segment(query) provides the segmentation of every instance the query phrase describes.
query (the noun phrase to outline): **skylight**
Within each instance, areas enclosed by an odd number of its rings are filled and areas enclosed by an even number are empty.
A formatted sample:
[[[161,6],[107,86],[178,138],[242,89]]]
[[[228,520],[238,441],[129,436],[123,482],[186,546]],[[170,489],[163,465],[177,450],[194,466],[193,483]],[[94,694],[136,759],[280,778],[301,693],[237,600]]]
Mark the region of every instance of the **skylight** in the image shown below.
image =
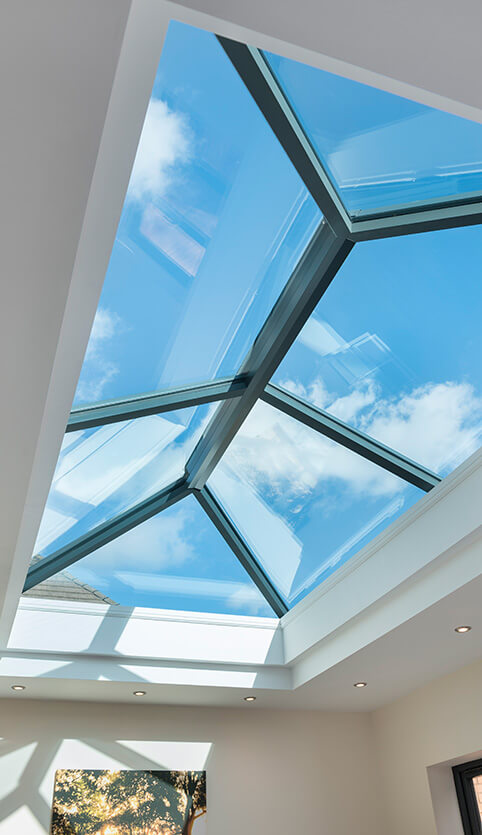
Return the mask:
[[[391,212],[410,206],[481,198],[482,194],[482,156],[481,125],[354,81],[275,55],[267,53],[266,57],[350,214],[354,216]]]
[[[169,26],[100,301],[25,587],[29,590],[65,570],[93,593],[122,605],[244,615],[282,615],[334,572],[481,444],[480,330],[482,221],[482,126],[357,83],[174,22]]]

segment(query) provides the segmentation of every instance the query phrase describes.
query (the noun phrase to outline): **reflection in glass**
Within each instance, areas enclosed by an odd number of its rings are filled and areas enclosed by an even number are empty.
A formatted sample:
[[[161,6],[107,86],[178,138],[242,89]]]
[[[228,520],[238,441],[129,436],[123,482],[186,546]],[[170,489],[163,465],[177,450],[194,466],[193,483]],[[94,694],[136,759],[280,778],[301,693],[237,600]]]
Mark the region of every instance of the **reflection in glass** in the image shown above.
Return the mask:
[[[121,605],[216,613],[274,617],[273,612],[219,533],[195,499],[190,495],[176,504],[89,555],[70,567],[69,573]]]
[[[172,21],[169,28],[158,69],[101,298],[93,326],[75,398],[77,404],[115,398],[232,375],[238,367],[282,289],[320,219],[320,213],[213,34]]]
[[[93,529],[97,525],[126,510],[181,477],[187,460],[217,403],[108,425],[67,434],[64,439],[37,539],[34,553],[45,557]]]
[[[351,215],[376,213],[427,202],[443,202],[474,197],[482,194],[482,125],[380,90],[283,57],[267,53],[267,58],[318,155]]]
[[[348,560],[405,510],[423,495],[421,491],[260,401],[255,407],[237,434],[208,483],[279,591],[292,606]]]
[[[479,313],[482,308],[482,227],[476,226],[357,244],[276,372],[273,381],[444,476],[480,446],[482,431],[482,332]]]

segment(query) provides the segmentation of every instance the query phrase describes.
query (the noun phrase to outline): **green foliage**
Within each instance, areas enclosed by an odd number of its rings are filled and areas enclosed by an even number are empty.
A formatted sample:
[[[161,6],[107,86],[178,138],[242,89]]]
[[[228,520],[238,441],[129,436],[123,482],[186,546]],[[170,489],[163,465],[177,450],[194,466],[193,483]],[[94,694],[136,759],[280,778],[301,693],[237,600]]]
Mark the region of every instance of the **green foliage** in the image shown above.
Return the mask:
[[[122,771],[65,770],[57,772],[56,778],[52,818],[51,835],[128,835],[191,835],[194,820],[206,813],[206,781],[204,772],[152,771]]]

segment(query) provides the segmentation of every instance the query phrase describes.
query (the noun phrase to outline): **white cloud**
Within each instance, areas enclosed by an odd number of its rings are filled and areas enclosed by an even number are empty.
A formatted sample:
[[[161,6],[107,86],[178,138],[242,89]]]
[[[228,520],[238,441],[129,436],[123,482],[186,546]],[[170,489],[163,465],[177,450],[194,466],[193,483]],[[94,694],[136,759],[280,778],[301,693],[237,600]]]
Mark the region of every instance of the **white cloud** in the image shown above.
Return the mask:
[[[106,308],[99,307],[96,312],[86,352],[86,359],[91,359],[97,357],[102,344],[106,341],[112,339],[116,332],[121,321],[117,314]]]
[[[467,383],[447,382],[422,386],[396,400],[379,400],[367,414],[361,417],[360,423],[363,430],[388,445],[436,471],[443,472],[447,467],[453,468],[478,448],[482,429],[482,399],[476,395],[473,387]]]
[[[148,108],[128,188],[128,198],[141,202],[162,196],[170,184],[174,166],[187,160],[190,152],[190,144],[189,129],[184,116],[169,109],[166,103],[159,99],[151,99]]]
[[[375,382],[368,381],[343,397],[337,398],[329,404],[329,397],[321,381],[314,380],[307,388],[288,380],[284,385],[299,395],[331,410],[335,415],[431,469],[442,473],[464,459],[479,446],[482,427],[482,402],[468,383],[427,384],[397,398],[380,399]],[[378,467],[265,404],[259,403],[240,430],[236,440],[225,455],[225,463],[256,487],[263,485],[289,500],[308,496],[324,481],[335,478],[343,487],[365,496],[391,496],[403,490],[405,483]]]
[[[367,407],[375,404],[377,393],[373,381],[368,381],[364,384],[361,384],[347,395],[336,399],[330,404],[330,412],[341,420],[349,423],[356,419],[360,412]]]
[[[106,385],[120,372],[116,363],[106,358],[106,348],[108,344],[117,334],[122,327],[122,322],[119,316],[107,308],[99,307],[96,312],[76,393],[76,401],[93,402],[100,400]]]
[[[260,402],[242,426],[235,441],[225,454],[225,463],[256,487],[264,484],[288,500],[309,495],[323,481],[336,478],[346,487],[360,493],[375,495],[390,495],[399,491],[403,485],[397,478],[280,412]]]
[[[117,576],[124,571],[132,571],[142,579],[142,575],[160,571],[175,566],[179,566],[194,558],[195,550],[186,532],[192,520],[192,516],[185,504],[181,504],[177,509],[169,513],[161,513],[149,521],[129,531],[84,559],[82,563],[83,578],[87,569],[93,573],[89,581],[95,586],[98,571],[104,579],[107,574]]]

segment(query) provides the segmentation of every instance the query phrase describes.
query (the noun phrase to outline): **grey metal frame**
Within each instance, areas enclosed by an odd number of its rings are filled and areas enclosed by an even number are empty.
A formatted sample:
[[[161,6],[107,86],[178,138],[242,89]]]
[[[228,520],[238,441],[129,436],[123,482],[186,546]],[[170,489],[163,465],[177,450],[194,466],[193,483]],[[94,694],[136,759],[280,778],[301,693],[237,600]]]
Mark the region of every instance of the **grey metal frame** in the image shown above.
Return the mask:
[[[185,477],[164,488],[152,496],[111,519],[101,524],[69,544],[37,562],[29,569],[23,590],[26,591],[55,574],[65,569],[85,556],[137,526],[188,495],[189,491],[187,487]]]
[[[259,564],[246,543],[227,514],[210,489],[206,486],[201,490],[193,491],[196,498],[227,543],[274,611],[281,618],[288,610],[288,606]]]
[[[227,38],[218,36],[219,42],[264,115],[306,186],[322,211],[327,221],[338,234],[345,234],[353,242],[482,223],[482,199],[433,204],[422,207],[400,207],[380,215],[351,218],[346,210],[338,193],[262,51]]]
[[[222,404],[207,427],[202,437],[187,462],[186,473],[189,486],[195,489],[202,489],[219,460],[264,389],[269,380],[310,315],[353,246],[352,242],[337,236],[324,221],[318,228],[262,328],[240,369],[240,374],[249,378],[249,384],[240,398]]]
[[[360,241],[482,223],[482,201],[471,200],[417,207],[399,207],[383,215],[351,218],[269,65],[261,51],[219,36],[219,42],[260,109],[323,214],[324,219],[315,233],[235,377],[77,408],[71,412],[66,431],[70,432],[211,402],[222,401],[188,460],[184,477],[45,558],[35,562],[28,571],[24,592],[189,495],[194,495],[279,618],[288,610],[286,603],[262,568],[239,532],[207,485],[209,477],[245,419],[257,401],[262,400],[392,473],[426,491],[432,489],[442,479],[424,467],[286,391],[270,383],[270,379],[356,242]]]
[[[423,490],[429,491],[442,480],[439,476],[396,451],[345,423],[337,418],[279,387],[269,383],[261,396],[262,400],[307,426],[366,459]]]
[[[146,394],[131,398],[126,398],[103,402],[88,406],[78,407],[72,410],[66,428],[67,433],[71,432],[146,416],[228,399],[240,396],[247,387],[247,379],[240,376],[186,386],[150,394]]]

